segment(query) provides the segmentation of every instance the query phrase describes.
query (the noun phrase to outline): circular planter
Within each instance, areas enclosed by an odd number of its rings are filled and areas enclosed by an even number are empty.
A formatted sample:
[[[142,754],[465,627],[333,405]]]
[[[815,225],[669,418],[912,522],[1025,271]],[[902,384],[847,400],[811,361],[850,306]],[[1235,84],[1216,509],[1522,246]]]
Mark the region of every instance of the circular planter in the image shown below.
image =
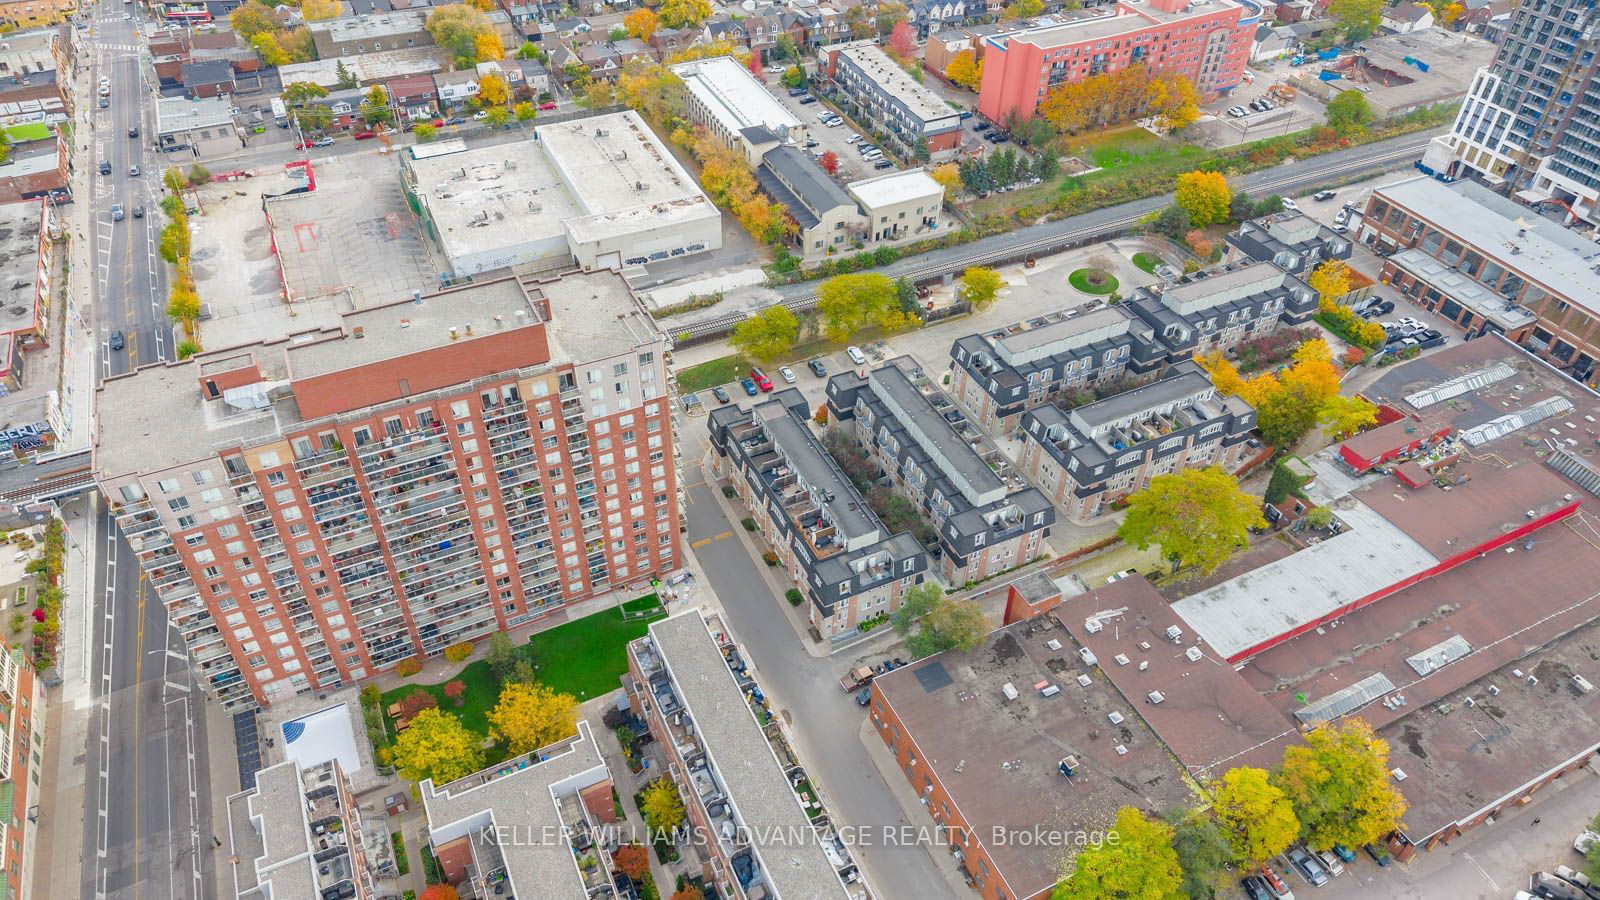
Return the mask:
[[[1109,273],[1098,269],[1088,268],[1080,268],[1070,273],[1068,279],[1071,286],[1083,293],[1094,295],[1107,295],[1116,291],[1119,285],[1117,279]]]

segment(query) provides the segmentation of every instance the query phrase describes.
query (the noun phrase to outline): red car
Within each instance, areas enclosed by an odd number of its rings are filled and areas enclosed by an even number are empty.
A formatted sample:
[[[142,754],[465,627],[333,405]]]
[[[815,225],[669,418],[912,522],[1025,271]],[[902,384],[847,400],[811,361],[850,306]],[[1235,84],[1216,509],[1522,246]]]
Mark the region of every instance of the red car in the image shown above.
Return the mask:
[[[375,132],[370,130],[366,130],[355,133],[353,137],[356,140],[362,140],[375,138],[376,136]]]
[[[540,110],[546,111],[557,110],[557,103],[553,101],[546,101],[539,106]]]
[[[750,376],[756,383],[761,392],[771,392],[774,388],[773,383],[769,377],[758,368],[753,368],[750,372]]]

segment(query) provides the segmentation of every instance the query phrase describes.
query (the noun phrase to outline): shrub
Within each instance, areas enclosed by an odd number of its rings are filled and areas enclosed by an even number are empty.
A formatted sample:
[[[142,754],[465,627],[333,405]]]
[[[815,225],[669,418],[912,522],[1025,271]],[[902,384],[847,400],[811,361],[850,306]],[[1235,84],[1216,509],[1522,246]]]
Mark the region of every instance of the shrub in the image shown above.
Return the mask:
[[[763,554],[763,561],[770,567],[775,567],[778,565],[779,561],[778,557],[774,551],[767,550]]]
[[[813,419],[816,424],[824,426],[828,424],[828,411],[825,404],[820,404],[814,414]]]
[[[401,719],[410,719],[425,710],[438,708],[438,701],[432,694],[424,690],[414,690],[399,702]]]
[[[363,687],[360,692],[360,702],[365,706],[377,706],[381,701],[381,693],[376,684],[370,684]]]
[[[469,641],[462,641],[447,647],[444,652],[445,658],[451,662],[461,662],[465,660],[472,654],[474,647],[473,643]]]
[[[795,588],[791,588],[786,591],[785,596],[791,606],[799,607],[804,601],[804,597],[801,591]]]
[[[755,532],[757,529],[757,525],[755,521],[752,517],[744,517],[740,522],[747,532]]]
[[[737,495],[736,489],[731,485],[723,485],[721,490],[724,497],[731,500]]]
[[[464,703],[464,696],[466,689],[466,685],[460,679],[449,681],[444,687],[443,692],[447,698],[453,701],[454,705],[460,708]]]
[[[422,667],[421,661],[415,657],[410,657],[398,663],[395,670],[396,674],[402,677],[408,677],[413,676],[420,672]]]

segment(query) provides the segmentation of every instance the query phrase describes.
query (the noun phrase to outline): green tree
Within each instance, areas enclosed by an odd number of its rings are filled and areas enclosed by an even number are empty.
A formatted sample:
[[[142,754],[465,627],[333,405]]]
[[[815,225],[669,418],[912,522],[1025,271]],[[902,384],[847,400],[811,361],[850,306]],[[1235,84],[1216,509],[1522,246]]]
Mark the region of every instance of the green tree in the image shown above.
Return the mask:
[[[520,657],[510,637],[504,632],[497,631],[490,636],[486,657],[486,661],[495,676],[502,684],[509,680]]]
[[[1033,163],[1033,176],[1044,182],[1051,182],[1059,174],[1059,159],[1053,149],[1045,148],[1038,153]]]
[[[1214,788],[1213,812],[1233,850],[1234,856],[1246,869],[1253,869],[1284,850],[1299,836],[1300,824],[1286,795],[1270,781],[1268,771],[1253,767],[1240,767],[1229,770]]]
[[[1175,203],[1187,212],[1192,226],[1199,227],[1228,221],[1232,194],[1225,177],[1219,172],[1194,171],[1178,175],[1174,197]]]
[[[1182,207],[1176,204],[1172,204],[1162,209],[1152,224],[1152,229],[1174,241],[1181,241],[1192,226],[1188,212]]]
[[[427,18],[424,26],[437,44],[451,55],[457,68],[470,68],[479,61],[479,39],[480,35],[497,36],[484,13],[472,6],[462,3],[456,3],[433,7]]]
[[[976,310],[984,310],[997,299],[999,289],[1004,286],[1005,282],[997,271],[986,267],[975,266],[967,268],[961,278],[962,296]]]
[[[1592,881],[1600,882],[1600,841],[1592,842],[1585,854],[1585,872]],[[1596,814],[1587,827],[1589,831],[1600,834],[1600,814]]]
[[[512,107],[512,111],[517,122],[529,122],[534,120],[537,115],[537,110],[533,103],[527,101],[523,101],[516,104]]]
[[[185,339],[179,343],[175,349],[178,360],[185,360],[189,358],[200,351],[200,347],[198,343],[191,339]]]
[[[1266,527],[1257,499],[1241,490],[1236,479],[1216,465],[1153,477],[1148,487],[1129,496],[1126,516],[1118,531],[1119,537],[1142,550],[1154,544],[1176,565],[1192,564],[1209,574],[1237,550],[1248,544],[1249,529]]]
[[[485,118],[485,122],[489,125],[495,127],[501,127],[509,124],[512,118],[512,113],[507,107],[501,106],[496,106],[486,111]]]
[[[355,89],[359,84],[358,79],[354,72],[348,68],[343,60],[338,60],[336,68],[336,72],[337,86],[342,90],[348,90]],[[325,90],[322,96],[326,95]]]
[[[1244,221],[1252,217],[1253,201],[1246,191],[1241,190],[1235,192],[1231,200],[1229,213],[1230,221],[1236,223]]]
[[[627,39],[631,36],[626,28],[619,26],[614,26],[608,33],[607,38],[609,42],[616,43]]]
[[[515,54],[516,58],[520,60],[543,60],[544,54],[538,45],[530,41],[525,41],[519,47]]]
[[[1357,134],[1362,132],[1373,117],[1365,95],[1357,90],[1344,90],[1325,106],[1325,119],[1328,126],[1343,135]]]
[[[1376,737],[1370,724],[1358,717],[1338,723],[1327,723],[1304,735],[1305,744],[1286,747],[1281,766],[1272,780],[1287,796],[1301,824],[1301,835],[1313,850],[1329,850],[1334,844],[1355,847],[1370,843],[1403,826],[1400,820],[1408,805],[1389,777],[1387,742]]]
[[[1218,886],[1232,880],[1228,877],[1229,867],[1233,861],[1233,853],[1225,835],[1212,817],[1202,810],[1192,810],[1180,807],[1164,814],[1163,819],[1174,828],[1172,845],[1183,873],[1182,894],[1193,900],[1209,900],[1216,895]]]
[[[773,305],[746,319],[735,328],[728,343],[748,356],[767,364],[793,350],[800,330],[798,320],[792,312],[781,305]]]
[[[507,742],[513,754],[527,753],[568,737],[576,732],[578,705],[576,698],[569,694],[558,693],[544,685],[513,683],[503,685],[496,704],[486,717],[491,727],[491,736]]]
[[[954,600],[946,596],[942,588],[935,582],[929,581],[912,587],[903,594],[900,604],[890,616],[891,625],[905,640],[908,651],[917,659],[947,650],[967,652],[973,649],[990,629],[989,623],[976,602],[969,599]]]
[[[1173,845],[1174,829],[1165,823],[1148,818],[1137,809],[1124,806],[1118,812],[1112,830],[1118,839],[1084,847],[1072,862],[1072,872],[1052,890],[1051,900],[1107,900],[1112,897],[1142,900],[1178,900],[1182,897],[1182,871]]]
[[[1331,0],[1327,9],[1328,16],[1336,22],[1350,41],[1359,41],[1373,34],[1378,27],[1384,0]]]
[[[900,312],[894,281],[886,276],[877,274],[849,274],[832,277],[818,287],[818,308],[822,317],[824,331],[830,340],[843,342],[868,325],[875,325],[885,331],[897,330],[907,324],[904,314]]]
[[[670,779],[663,777],[649,784],[642,793],[640,810],[648,827],[654,830],[667,831],[673,830],[683,823],[685,818],[684,809],[676,787]]]
[[[911,280],[903,276],[895,280],[895,284],[898,304],[902,312],[921,317],[921,309],[915,286]]]
[[[1017,160],[1016,152],[1009,147],[1004,147],[990,155],[988,162],[990,175],[997,186],[1008,186],[1017,180],[1016,166]]]
[[[315,99],[325,98],[328,94],[327,90],[316,83],[300,81],[291,83],[285,86],[282,92],[281,98],[288,107],[302,106]]]
[[[1257,406],[1257,426],[1266,442],[1276,447],[1287,448],[1293,445],[1316,424],[1319,414],[1327,399],[1316,395],[1304,385],[1287,385],[1282,388],[1272,392]]]
[[[437,135],[437,128],[430,123],[423,122],[418,124],[413,127],[413,132],[415,137],[418,142],[425,142],[430,140]]]
[[[413,716],[406,730],[399,732],[391,749],[391,759],[402,778],[415,782],[430,778],[438,786],[456,780],[479,770],[485,765],[481,745],[482,737],[466,729],[457,717],[437,709],[426,709]]]

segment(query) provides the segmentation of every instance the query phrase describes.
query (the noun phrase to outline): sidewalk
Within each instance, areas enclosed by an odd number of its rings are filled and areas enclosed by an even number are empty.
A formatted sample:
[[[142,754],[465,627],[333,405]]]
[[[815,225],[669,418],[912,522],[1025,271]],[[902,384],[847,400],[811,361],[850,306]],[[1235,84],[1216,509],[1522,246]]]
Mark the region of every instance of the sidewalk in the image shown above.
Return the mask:
[[[874,731],[870,717],[865,717],[858,729],[857,737],[865,747],[874,767],[901,809],[904,823],[909,824],[920,833],[931,834],[939,833],[939,828],[910,784],[887,747]],[[972,893],[960,865],[946,847],[929,844],[924,847],[951,887],[951,896],[962,897]]]
[[[634,807],[633,798],[647,783],[630,770],[614,733],[603,724],[602,717],[605,711],[615,705],[616,691],[583,704],[582,711],[590,726],[604,761],[609,771],[624,817],[617,827],[624,836],[631,835],[645,836],[648,832],[640,811]],[[658,896],[667,898],[676,888],[676,876],[667,866],[660,862],[654,850],[650,849],[649,856],[651,872],[655,882]]]

